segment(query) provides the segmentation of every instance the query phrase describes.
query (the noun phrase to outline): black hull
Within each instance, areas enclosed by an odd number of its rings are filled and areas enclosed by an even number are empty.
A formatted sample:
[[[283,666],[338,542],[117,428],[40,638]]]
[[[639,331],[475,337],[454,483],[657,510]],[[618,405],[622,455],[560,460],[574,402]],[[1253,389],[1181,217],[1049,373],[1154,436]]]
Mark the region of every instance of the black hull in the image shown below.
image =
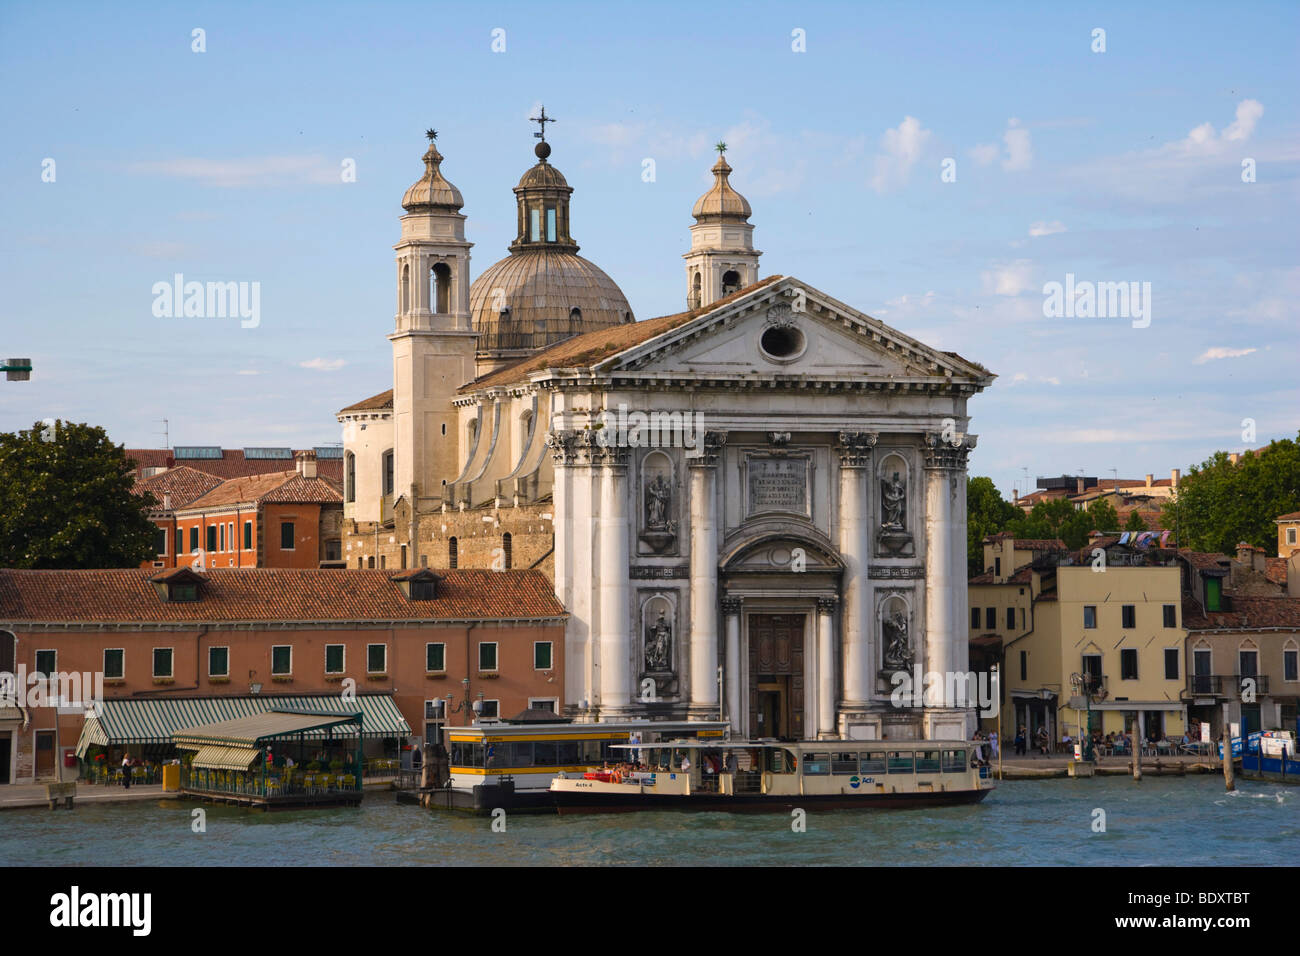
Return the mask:
[[[772,812],[787,814],[796,809],[808,810],[899,809],[973,804],[983,801],[990,789],[925,793],[853,794],[812,795],[781,797],[752,794],[729,796],[699,793],[686,796],[644,794],[621,796],[615,794],[563,792],[553,794],[558,814],[635,812],[650,810],[670,810],[755,813]]]

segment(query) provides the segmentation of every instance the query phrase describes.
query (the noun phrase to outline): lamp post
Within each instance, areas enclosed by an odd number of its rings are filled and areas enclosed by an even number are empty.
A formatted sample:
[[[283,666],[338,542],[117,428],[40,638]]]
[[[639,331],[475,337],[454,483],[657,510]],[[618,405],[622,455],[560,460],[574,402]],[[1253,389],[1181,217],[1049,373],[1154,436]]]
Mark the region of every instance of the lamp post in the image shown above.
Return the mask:
[[[1084,711],[1075,710],[1083,718],[1086,714],[1086,724],[1082,718],[1080,724],[1080,734],[1081,752],[1085,760],[1091,761],[1093,757],[1093,750],[1090,730],[1091,724],[1090,714],[1091,684],[1091,674],[1085,674],[1073,673],[1070,678],[1070,682],[1077,695],[1083,697],[1085,704]]]
[[[454,709],[448,706],[448,712],[452,714],[466,712],[469,722],[481,715],[484,696],[484,692],[479,692],[477,701],[470,695],[469,686],[469,678],[463,678],[462,682],[464,697]],[[453,695],[448,694],[446,698],[448,705],[454,700]],[[474,718],[468,718],[470,713],[474,714]]]

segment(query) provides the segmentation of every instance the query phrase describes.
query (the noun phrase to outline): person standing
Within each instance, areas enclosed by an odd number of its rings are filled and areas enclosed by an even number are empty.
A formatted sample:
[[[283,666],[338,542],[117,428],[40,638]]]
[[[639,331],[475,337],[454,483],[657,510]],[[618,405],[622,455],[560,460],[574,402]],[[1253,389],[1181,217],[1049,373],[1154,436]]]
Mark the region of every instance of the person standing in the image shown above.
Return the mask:
[[[1027,742],[1026,729],[1022,724],[1018,730],[1015,740],[1015,754],[1018,756],[1025,755],[1027,751]]]
[[[124,754],[122,765],[123,785],[125,789],[129,789],[131,780],[132,766],[130,757]]]
[[[991,754],[993,761],[999,758],[999,741],[997,731],[991,731],[989,735],[990,747]]]

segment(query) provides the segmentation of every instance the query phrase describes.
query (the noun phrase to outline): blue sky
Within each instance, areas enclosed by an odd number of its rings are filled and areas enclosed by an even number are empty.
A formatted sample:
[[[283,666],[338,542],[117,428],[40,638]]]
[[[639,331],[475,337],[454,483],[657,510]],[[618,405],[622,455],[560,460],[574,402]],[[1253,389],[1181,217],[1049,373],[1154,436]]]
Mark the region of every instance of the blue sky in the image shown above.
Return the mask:
[[[1300,7],[1293,4],[1044,4],[342,4],[6,4],[0,8],[0,231],[0,353],[35,358],[31,383],[0,383],[0,430],[55,416],[100,424],[127,446],[159,446],[165,417],[173,444],[306,445],[339,441],[335,410],[391,385],[394,255],[402,191],[420,175],[425,127],[437,127],[446,175],[464,192],[475,275],[505,254],[514,226],[513,186],[532,160],[531,113],[542,101],[555,116],[552,159],[575,188],[572,231],[587,255],[619,282],[641,319],[683,308],[690,205],[710,183],[711,143],[725,138],[735,186],[751,200],[763,274],[791,274],[927,343],[979,361],[1001,377],[969,406],[980,442],[970,466],[1009,493],[1025,474],[1167,475],[1218,450],[1261,445],[1300,429],[1297,201]],[[178,272],[188,279],[260,282],[261,324],[243,329],[237,319],[155,318],[151,287]],[[1151,282],[1151,321],[1043,317],[1044,285],[1076,280]],[[355,160],[356,182],[342,182],[341,163]],[[643,159],[655,159],[655,182],[642,181]],[[942,181],[944,159],[955,159],[956,181]],[[193,29],[203,29],[206,52],[193,52]],[[504,29],[505,52],[492,52],[495,28]],[[1105,52],[1093,52],[1095,28],[1105,30]],[[54,182],[41,181],[45,159],[54,159]],[[1255,182],[1242,182],[1245,159],[1254,160]],[[1255,421],[1255,441],[1243,439],[1242,420]]]

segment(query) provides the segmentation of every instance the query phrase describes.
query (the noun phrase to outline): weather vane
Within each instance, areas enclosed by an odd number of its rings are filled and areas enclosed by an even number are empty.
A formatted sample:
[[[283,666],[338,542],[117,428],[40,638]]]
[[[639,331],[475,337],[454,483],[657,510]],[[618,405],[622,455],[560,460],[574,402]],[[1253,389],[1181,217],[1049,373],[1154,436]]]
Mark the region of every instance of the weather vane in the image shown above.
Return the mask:
[[[529,121],[538,122],[540,126],[540,132],[532,134],[537,138],[545,142],[544,132],[546,123],[551,122],[556,122],[557,120],[546,115],[544,105],[541,108],[539,117],[531,117]]]
[[[715,144],[715,149],[719,152],[720,156],[726,152],[727,148],[727,144],[723,141],[720,141]]]
[[[435,142],[437,135],[437,130],[433,128],[426,129],[426,136],[431,143]]]

